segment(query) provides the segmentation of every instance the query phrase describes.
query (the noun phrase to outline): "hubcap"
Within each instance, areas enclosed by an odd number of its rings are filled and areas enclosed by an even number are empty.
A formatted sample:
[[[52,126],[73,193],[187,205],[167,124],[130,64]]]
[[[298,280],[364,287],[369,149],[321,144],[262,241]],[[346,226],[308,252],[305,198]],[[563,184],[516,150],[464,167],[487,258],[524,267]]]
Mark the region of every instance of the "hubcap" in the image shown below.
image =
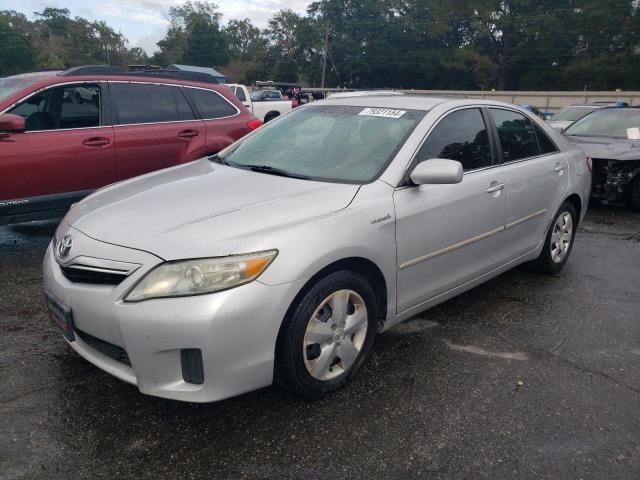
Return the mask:
[[[551,258],[556,263],[561,263],[565,258],[569,250],[572,241],[573,223],[571,214],[567,212],[563,212],[557,219],[552,232],[550,249],[551,247]]]
[[[333,293],[323,300],[310,318],[306,329],[303,346],[304,363],[310,375],[315,379],[324,381],[333,379],[348,371],[355,362],[361,352],[367,332],[368,324],[367,310],[363,298],[352,290],[340,290]]]

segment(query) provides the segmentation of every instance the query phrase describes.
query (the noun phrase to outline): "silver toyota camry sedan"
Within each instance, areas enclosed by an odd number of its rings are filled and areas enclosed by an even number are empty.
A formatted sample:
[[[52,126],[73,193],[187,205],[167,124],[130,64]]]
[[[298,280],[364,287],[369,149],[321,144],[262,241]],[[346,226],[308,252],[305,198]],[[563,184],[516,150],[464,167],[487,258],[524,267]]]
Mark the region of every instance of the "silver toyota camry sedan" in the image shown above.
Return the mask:
[[[319,397],[342,387],[355,375],[372,350],[376,334],[526,261],[542,272],[557,273],[568,260],[578,225],[587,207],[591,175],[586,155],[534,116],[513,105],[478,100],[389,95],[331,98],[305,106],[264,126],[214,156],[119,183],[100,190],[74,206],[58,228],[44,259],[44,282],[50,315],[72,348],[91,363],[151,395],[193,402],[217,401],[277,382],[301,397]]]

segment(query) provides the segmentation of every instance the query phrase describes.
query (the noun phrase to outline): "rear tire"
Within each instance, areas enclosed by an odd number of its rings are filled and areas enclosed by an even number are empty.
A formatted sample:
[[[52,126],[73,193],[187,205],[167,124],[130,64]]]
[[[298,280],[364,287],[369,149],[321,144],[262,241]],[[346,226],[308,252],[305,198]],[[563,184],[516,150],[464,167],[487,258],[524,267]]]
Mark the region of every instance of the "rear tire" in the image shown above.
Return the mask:
[[[279,113],[277,112],[270,112],[266,114],[264,118],[264,123],[266,123],[275,118],[279,116]]]
[[[319,398],[339,389],[349,382],[360,368],[370,353],[374,344],[377,322],[376,300],[374,291],[365,278],[353,272],[344,270],[331,273],[313,284],[290,309],[280,331],[276,348],[275,376],[276,382],[296,395],[305,398]]]
[[[536,271],[548,274],[555,274],[561,271],[568,259],[572,250],[577,227],[577,214],[574,206],[572,203],[565,201],[556,213],[552,221],[539,257],[529,264]]]

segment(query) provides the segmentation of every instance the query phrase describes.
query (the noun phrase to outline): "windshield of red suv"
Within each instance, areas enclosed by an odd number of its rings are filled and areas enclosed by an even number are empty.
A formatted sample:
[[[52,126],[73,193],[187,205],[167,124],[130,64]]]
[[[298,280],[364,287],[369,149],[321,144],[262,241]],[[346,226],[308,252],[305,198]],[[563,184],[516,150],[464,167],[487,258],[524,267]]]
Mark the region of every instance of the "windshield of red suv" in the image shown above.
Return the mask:
[[[36,80],[23,78],[7,77],[9,78],[0,79],[0,102],[4,101],[4,100],[17,92],[26,88],[36,83]]]

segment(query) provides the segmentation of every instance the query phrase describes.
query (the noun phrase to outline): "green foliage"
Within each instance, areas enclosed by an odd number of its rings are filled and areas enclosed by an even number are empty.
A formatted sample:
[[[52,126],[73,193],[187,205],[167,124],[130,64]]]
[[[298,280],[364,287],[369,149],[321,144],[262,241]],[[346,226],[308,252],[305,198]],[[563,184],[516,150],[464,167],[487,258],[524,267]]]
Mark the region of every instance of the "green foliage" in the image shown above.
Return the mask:
[[[188,1],[184,5],[171,7],[168,13],[168,17],[170,24],[167,34],[158,44],[160,50],[154,54],[153,63],[168,65],[175,63],[189,64],[199,66],[208,66],[225,65],[228,61],[229,56],[227,38],[220,26],[221,15],[216,5],[211,3],[198,1],[194,2]]]
[[[263,31],[253,25],[249,19],[231,20],[225,24],[217,6],[207,1],[190,1],[168,9],[169,28],[151,59],[139,48],[128,49],[126,39],[103,22],[92,22],[79,17],[72,18],[68,9],[48,8],[36,14],[33,22],[17,12],[0,11],[0,76],[36,68],[56,68],[89,63],[125,64],[129,63],[166,65],[180,63],[220,68],[233,81],[252,83],[256,80],[300,81],[312,85],[320,85],[324,64],[326,86],[443,89],[590,89],[640,89],[640,9],[636,0],[320,0],[310,4],[305,15],[286,9],[274,13]]]
[[[10,75],[27,71],[33,68],[33,51],[29,31],[29,22],[25,16],[13,11],[2,11],[0,14],[0,76],[5,75]]]

